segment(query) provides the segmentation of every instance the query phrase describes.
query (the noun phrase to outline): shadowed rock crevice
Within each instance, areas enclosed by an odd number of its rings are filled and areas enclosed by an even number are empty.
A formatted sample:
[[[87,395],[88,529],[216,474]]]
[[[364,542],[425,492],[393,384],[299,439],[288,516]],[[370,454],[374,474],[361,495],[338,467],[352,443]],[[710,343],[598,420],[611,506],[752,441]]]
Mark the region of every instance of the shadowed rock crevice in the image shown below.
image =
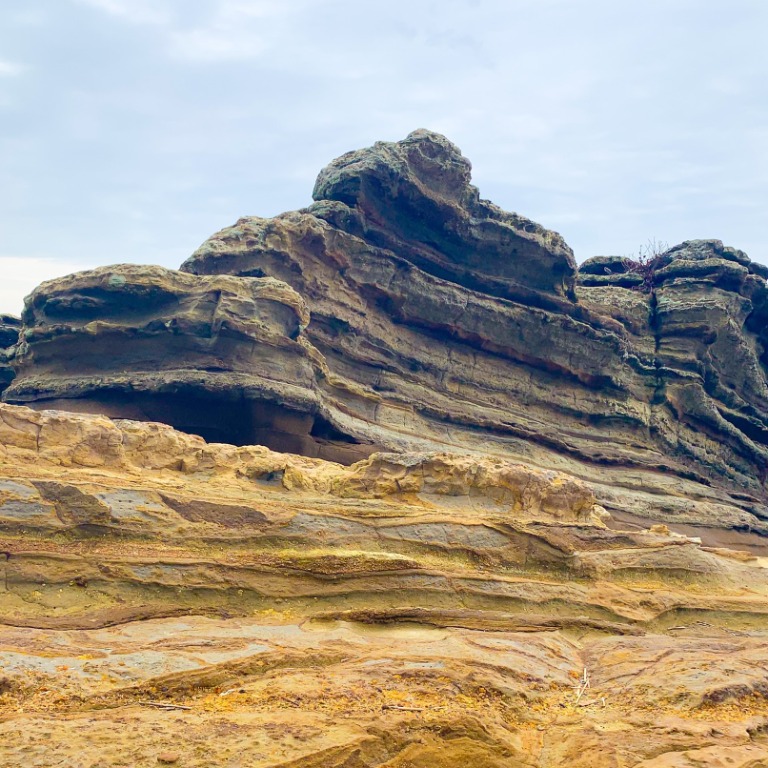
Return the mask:
[[[263,445],[273,450],[348,464],[367,457],[376,450],[376,446],[364,444],[339,429],[323,416],[310,414],[275,403],[228,398],[226,394],[206,392],[203,388],[187,388],[179,385],[172,393],[121,391],[101,391],[98,396],[63,400],[38,401],[35,407],[105,415],[112,418],[165,423],[186,434],[199,436],[210,443],[223,443],[236,446]]]

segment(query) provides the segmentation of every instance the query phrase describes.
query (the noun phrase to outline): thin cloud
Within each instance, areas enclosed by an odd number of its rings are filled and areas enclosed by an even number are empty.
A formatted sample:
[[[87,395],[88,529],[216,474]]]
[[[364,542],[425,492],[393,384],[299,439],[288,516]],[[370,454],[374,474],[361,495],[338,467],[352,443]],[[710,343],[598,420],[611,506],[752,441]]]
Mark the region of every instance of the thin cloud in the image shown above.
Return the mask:
[[[170,36],[170,53],[177,58],[206,62],[221,62],[256,59],[273,49],[280,49],[284,43],[297,42],[290,39],[294,33],[291,22],[300,17],[303,10],[310,5],[310,0],[294,0],[290,3],[267,0],[251,0],[247,2],[232,0],[223,0],[211,4],[211,13],[206,21],[185,29],[175,29]]]
[[[4,60],[0,60],[0,77],[15,77],[24,73],[27,68],[23,65],[15,62]]]
[[[210,28],[200,28],[171,34],[170,51],[175,58],[204,62],[248,60],[258,58],[268,51],[269,45],[267,38],[258,32],[245,30],[231,30],[226,27],[216,26]]]
[[[113,16],[135,24],[165,25],[171,22],[172,15],[168,6],[162,3],[148,0],[74,0],[78,4],[88,6]]]

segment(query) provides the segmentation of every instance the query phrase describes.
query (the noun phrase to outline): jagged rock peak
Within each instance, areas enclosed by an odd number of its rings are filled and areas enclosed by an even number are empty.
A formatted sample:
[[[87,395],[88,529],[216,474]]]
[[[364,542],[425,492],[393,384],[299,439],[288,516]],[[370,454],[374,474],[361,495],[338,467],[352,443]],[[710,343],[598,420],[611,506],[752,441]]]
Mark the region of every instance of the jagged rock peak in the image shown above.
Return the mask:
[[[422,187],[422,194],[445,198],[468,206],[480,200],[478,190],[470,184],[471,174],[471,162],[461,154],[459,148],[442,135],[425,129],[418,129],[399,142],[376,142],[373,147],[351,151],[334,160],[319,173],[313,193],[313,200],[339,200],[352,206],[358,204],[362,195],[366,193],[365,185],[375,177],[384,183],[386,177],[395,184],[405,179]]]
[[[349,207],[358,221],[353,234],[364,234],[371,243],[391,249],[428,272],[481,291],[504,297],[519,298],[522,293],[532,290],[572,297],[576,271],[576,264],[571,250],[560,235],[518,214],[507,212],[480,197],[477,188],[470,184],[471,165],[456,146],[442,135],[421,128],[398,142],[378,142],[371,147],[346,153],[332,162],[320,172],[312,195],[317,204],[308,210],[350,232],[348,212],[340,218],[338,207],[329,207],[323,202],[332,201]]]

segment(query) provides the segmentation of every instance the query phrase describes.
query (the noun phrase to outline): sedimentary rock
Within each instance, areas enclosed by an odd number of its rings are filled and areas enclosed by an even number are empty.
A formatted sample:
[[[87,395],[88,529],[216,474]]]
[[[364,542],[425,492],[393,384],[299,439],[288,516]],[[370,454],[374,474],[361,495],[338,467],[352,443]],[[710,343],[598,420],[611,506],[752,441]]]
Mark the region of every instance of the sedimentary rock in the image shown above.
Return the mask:
[[[348,233],[364,237],[371,244],[391,250],[428,273],[478,291],[507,298],[533,299],[537,290],[571,296],[575,280],[576,265],[571,250],[560,236],[521,216],[502,210],[488,201],[479,199],[478,190],[469,183],[471,165],[444,136],[420,129],[398,143],[379,142],[371,148],[344,154],[320,172],[312,196],[319,203],[310,211]]]
[[[245,218],[209,239],[179,271],[126,265],[101,268],[42,284],[28,299],[20,327],[4,317],[0,337],[17,374],[0,404],[0,761],[8,765],[237,765],[332,768],[535,767],[754,768],[768,764],[768,602],[766,472],[768,453],[768,269],[717,241],[689,241],[647,260],[596,256],[578,270],[561,236],[478,198],[467,161],[445,137],[419,130],[404,140],[346,154],[321,171],[310,208],[269,219]]]
[[[6,389],[15,376],[11,363],[15,351],[14,348],[18,339],[21,324],[19,318],[8,315],[0,315],[0,395]]]
[[[124,265],[95,269],[41,285],[28,299],[23,318],[24,332],[14,360],[18,377],[5,396],[15,402],[33,402],[42,407],[102,413],[110,416],[167,422],[210,439],[238,444],[265,443],[279,450],[351,461],[373,451],[343,437],[323,416],[323,405],[315,391],[316,372],[311,349],[302,343],[301,334],[310,319],[305,303],[288,285],[269,278],[258,279],[223,276],[200,278],[159,267]]]
[[[624,487],[644,488],[652,493],[637,507],[659,519],[765,528],[766,409],[763,340],[767,304],[762,270],[743,254],[714,241],[688,243],[671,250],[659,266],[652,292],[642,291],[644,279],[620,258],[595,259],[584,265],[575,299],[571,291],[570,262],[558,236],[514,217],[492,216],[468,183],[468,165],[457,149],[436,135],[418,131],[399,144],[383,144],[344,156],[320,173],[311,208],[270,219],[247,218],[211,237],[182,268],[200,274],[270,275],[289,283],[307,300],[312,318],[305,334],[333,372],[352,384],[356,398],[329,389],[325,395],[359,418],[358,433],[370,436],[373,425],[377,444],[394,448],[426,442],[453,445],[564,468],[594,482],[603,503],[618,511],[627,506]],[[537,276],[535,285],[511,278],[503,290],[501,275],[519,268]],[[507,239],[478,240],[478,232],[496,232],[495,221],[507,221]],[[687,343],[696,325],[710,327],[697,344]],[[467,253],[484,255],[482,269],[465,261]],[[535,266],[525,248],[529,238],[537,243]],[[730,366],[719,350],[733,350],[739,361]],[[679,496],[699,499],[701,504],[680,503]]]
[[[443,136],[418,130],[404,140],[346,154],[321,171],[310,208],[269,219],[247,218],[213,236],[183,265],[183,272],[133,267],[108,268],[44,284],[31,297],[16,363],[18,378],[4,395],[7,402],[101,412],[107,415],[156,419],[212,439],[238,444],[254,442],[349,463],[375,450],[470,451],[567,471],[589,482],[601,504],[621,517],[630,509],[651,521],[767,531],[768,407],[766,397],[766,270],[718,241],[692,241],[670,250],[641,277],[625,258],[603,257],[585,263],[577,277],[573,257],[559,235],[482,200],[469,182],[469,162]],[[259,324],[242,320],[256,312]]]
[[[756,556],[706,546],[664,529],[612,531],[587,484],[567,475],[494,458],[451,453],[377,454],[350,467],[253,446],[211,444],[163,425],[0,404],[0,763],[38,766],[95,761],[152,765],[171,747],[188,768],[235,761],[254,766],[541,766],[616,766],[761,765],[768,759],[765,655],[768,614],[768,571]]]

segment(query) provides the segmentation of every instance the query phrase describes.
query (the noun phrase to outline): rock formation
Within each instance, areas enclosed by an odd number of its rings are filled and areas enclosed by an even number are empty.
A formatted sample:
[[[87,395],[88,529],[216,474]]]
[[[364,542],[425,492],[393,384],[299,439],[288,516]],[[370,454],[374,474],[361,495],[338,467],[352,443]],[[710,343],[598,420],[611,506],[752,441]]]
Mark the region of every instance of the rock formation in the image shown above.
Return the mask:
[[[219,276],[200,278],[164,268],[126,266],[102,268],[43,284],[31,295],[24,312],[25,332],[14,359],[18,375],[6,396],[16,402],[35,402],[46,406],[144,420],[165,421],[211,440],[239,444],[264,443],[279,450],[350,462],[370,454],[374,448],[357,447],[356,441],[342,440],[338,448],[333,448],[333,429],[323,418],[315,386],[314,352],[300,336],[310,319],[304,300],[286,284],[275,280]]]
[[[571,252],[557,234],[481,200],[469,181],[469,163],[452,144],[436,134],[418,130],[403,141],[347,154],[321,171],[310,208],[271,219],[246,218],[210,238],[185,264],[182,272],[130,266],[98,269],[41,285],[32,295],[24,313],[25,334],[16,356],[17,377],[4,396],[7,402],[159,420],[210,439],[236,444],[263,443],[273,448],[350,463],[378,450],[470,450],[568,471],[591,482],[603,506],[618,513],[630,508],[652,520],[768,531],[766,472],[768,433],[765,340],[768,305],[764,267],[716,241],[694,241],[670,250],[656,266],[649,292],[620,260],[589,260],[578,274]],[[628,500],[626,489],[646,491],[641,501]]]
[[[11,363],[15,346],[18,340],[20,328],[20,320],[10,315],[0,315],[0,396],[13,379],[15,375]]]
[[[660,526],[650,531],[612,531],[588,486],[572,476],[497,459],[447,453],[377,454],[350,467],[253,446],[210,444],[165,425],[0,405],[0,708],[0,764],[41,766],[99,759],[150,767],[171,748],[182,765],[324,766],[616,766],[765,765],[766,761],[768,573],[761,558],[707,546]]]
[[[578,267],[561,236],[479,198],[467,161],[445,137],[418,130],[405,139],[346,154],[319,173],[311,207],[270,219],[244,218],[210,238],[178,271],[122,264],[43,283],[27,300],[20,328],[9,318],[0,325],[0,380],[6,382],[0,419],[0,706],[13,713],[0,722],[0,764],[50,765],[50,751],[35,745],[45,732],[61,744],[60,760],[75,760],[88,743],[112,742],[111,758],[132,764],[330,766],[733,766],[768,765],[768,673],[763,666],[768,628],[768,322],[768,269],[716,240],[687,241],[643,264],[622,257],[595,257]]]

